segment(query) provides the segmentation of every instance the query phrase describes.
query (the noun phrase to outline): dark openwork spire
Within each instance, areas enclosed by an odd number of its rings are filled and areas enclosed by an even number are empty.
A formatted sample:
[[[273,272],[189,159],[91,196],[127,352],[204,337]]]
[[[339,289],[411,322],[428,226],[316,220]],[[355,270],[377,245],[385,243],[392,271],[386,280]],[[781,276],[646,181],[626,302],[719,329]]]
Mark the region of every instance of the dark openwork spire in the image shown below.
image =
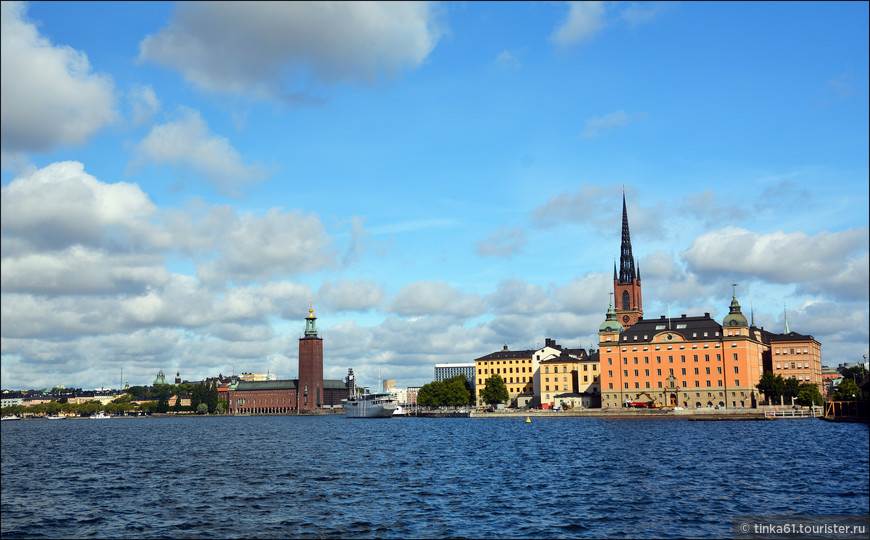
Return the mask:
[[[633,258],[627,214],[625,198],[625,194],[623,193],[622,233],[619,279],[619,284],[630,284],[636,279],[635,262]]]

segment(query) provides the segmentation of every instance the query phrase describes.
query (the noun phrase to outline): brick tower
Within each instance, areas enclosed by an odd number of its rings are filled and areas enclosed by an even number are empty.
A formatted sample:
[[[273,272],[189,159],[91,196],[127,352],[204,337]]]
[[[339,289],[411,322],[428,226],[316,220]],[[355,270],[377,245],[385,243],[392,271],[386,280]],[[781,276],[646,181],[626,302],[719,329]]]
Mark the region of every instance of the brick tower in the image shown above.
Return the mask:
[[[625,197],[623,192],[622,228],[621,251],[619,274],[614,264],[614,302],[616,306],[616,316],[626,329],[630,327],[643,316],[640,272],[633,257],[628,222]]]
[[[321,407],[323,403],[323,357],[322,338],[318,337],[315,323],[316,319],[313,313],[313,307],[309,307],[309,314],[306,318],[306,327],[304,336],[299,339],[299,359],[298,372],[299,376],[297,388],[297,402],[299,410],[313,410]]]

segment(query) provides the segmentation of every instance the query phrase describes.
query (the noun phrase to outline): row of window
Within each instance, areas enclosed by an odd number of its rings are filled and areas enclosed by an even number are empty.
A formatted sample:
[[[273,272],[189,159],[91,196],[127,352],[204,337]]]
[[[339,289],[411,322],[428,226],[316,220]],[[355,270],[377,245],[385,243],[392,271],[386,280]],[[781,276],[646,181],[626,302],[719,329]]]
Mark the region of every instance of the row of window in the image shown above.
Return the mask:
[[[668,363],[674,363],[674,359],[672,355],[668,355]],[[644,357],[644,364],[650,364],[650,357]],[[699,357],[697,354],[693,356],[693,362],[699,362]],[[705,362],[710,362],[710,354],[705,354]],[[686,356],[681,354],[681,363],[686,363]],[[627,366],[629,358],[624,356],[623,364]],[[614,364],[611,357],[607,357],[608,365]],[[656,356],[656,363],[660,364],[662,361],[660,356]],[[738,359],[738,354],[734,352],[733,359],[736,363]],[[717,353],[716,358],[717,362],[721,361],[721,354]],[[639,364],[639,360],[636,355],[633,359],[635,364]]]
[[[681,368],[681,373],[684,377],[687,375],[687,368]],[[721,366],[716,367],[717,374],[722,374],[723,371]],[[650,369],[644,369],[644,375],[648,377],[650,376]],[[707,375],[711,375],[711,367],[706,367],[705,370]],[[668,368],[669,375],[674,376],[674,368]],[[662,376],[662,369],[658,368],[656,371],[657,376]],[[633,370],[635,377],[641,376],[639,375],[640,369]],[[695,367],[694,370],[694,375],[700,375],[699,368]],[[629,374],[629,370],[623,370],[623,375],[628,378]],[[734,365],[734,373],[739,374],[739,367]],[[613,370],[608,370],[608,376],[613,378]]]
[[[811,366],[809,362],[804,362],[802,367],[801,362],[791,362],[791,369],[807,369]],[[789,363],[779,363],[779,361],[776,365],[776,369],[789,369]]]
[[[787,348],[789,349],[783,348],[784,349],[775,348],[775,355],[786,354],[808,354],[808,348],[804,347],[802,351],[800,347],[796,348]]]
[[[650,381],[644,381],[644,388],[648,389],[652,388]],[[634,388],[638,389],[642,388],[640,382],[634,382]],[[717,381],[716,387],[723,387],[723,382],[721,379]],[[712,380],[706,380],[706,387],[712,387]],[[662,381],[657,381],[657,388],[664,388]],[[629,382],[623,382],[624,389],[630,389]],[[608,383],[608,390],[614,390],[614,383]],[[681,384],[684,389],[688,387],[687,381],[683,380]],[[694,385],[696,388],[701,387],[700,381],[696,380]],[[734,379],[734,386],[740,386],[739,379]]]

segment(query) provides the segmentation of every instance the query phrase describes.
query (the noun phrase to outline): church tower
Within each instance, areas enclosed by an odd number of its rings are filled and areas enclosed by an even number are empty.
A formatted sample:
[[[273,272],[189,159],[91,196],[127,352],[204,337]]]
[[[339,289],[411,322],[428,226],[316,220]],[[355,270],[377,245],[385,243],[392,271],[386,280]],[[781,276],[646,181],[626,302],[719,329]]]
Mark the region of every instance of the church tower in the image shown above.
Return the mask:
[[[322,338],[317,336],[316,319],[313,313],[313,307],[309,307],[309,314],[306,318],[306,326],[304,336],[299,339],[299,363],[298,368],[297,405],[299,410],[313,410],[321,407],[323,403],[323,357]]]
[[[622,231],[620,264],[618,273],[614,264],[614,297],[616,305],[616,314],[618,319],[623,325],[627,329],[643,316],[640,272],[632,253],[625,198],[623,192]]]

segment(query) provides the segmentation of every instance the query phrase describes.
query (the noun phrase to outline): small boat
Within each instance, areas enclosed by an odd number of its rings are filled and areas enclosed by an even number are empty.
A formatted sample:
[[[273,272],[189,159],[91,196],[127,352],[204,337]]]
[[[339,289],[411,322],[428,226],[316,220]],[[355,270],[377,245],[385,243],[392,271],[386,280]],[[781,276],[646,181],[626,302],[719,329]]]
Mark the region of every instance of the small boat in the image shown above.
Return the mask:
[[[112,417],[108,415],[107,415],[103,412],[101,410],[101,412],[94,414],[89,417],[91,419],[109,419]]]
[[[21,420],[21,418],[15,415],[10,415],[6,416],[3,416],[0,420],[5,421],[10,420],[8,421],[17,420]]]
[[[58,415],[51,415],[45,417],[49,420],[62,420],[66,419],[66,416]]]
[[[345,399],[341,401],[346,418],[386,418],[391,417],[399,406],[396,397],[386,391],[381,393],[367,394],[355,398]]]

